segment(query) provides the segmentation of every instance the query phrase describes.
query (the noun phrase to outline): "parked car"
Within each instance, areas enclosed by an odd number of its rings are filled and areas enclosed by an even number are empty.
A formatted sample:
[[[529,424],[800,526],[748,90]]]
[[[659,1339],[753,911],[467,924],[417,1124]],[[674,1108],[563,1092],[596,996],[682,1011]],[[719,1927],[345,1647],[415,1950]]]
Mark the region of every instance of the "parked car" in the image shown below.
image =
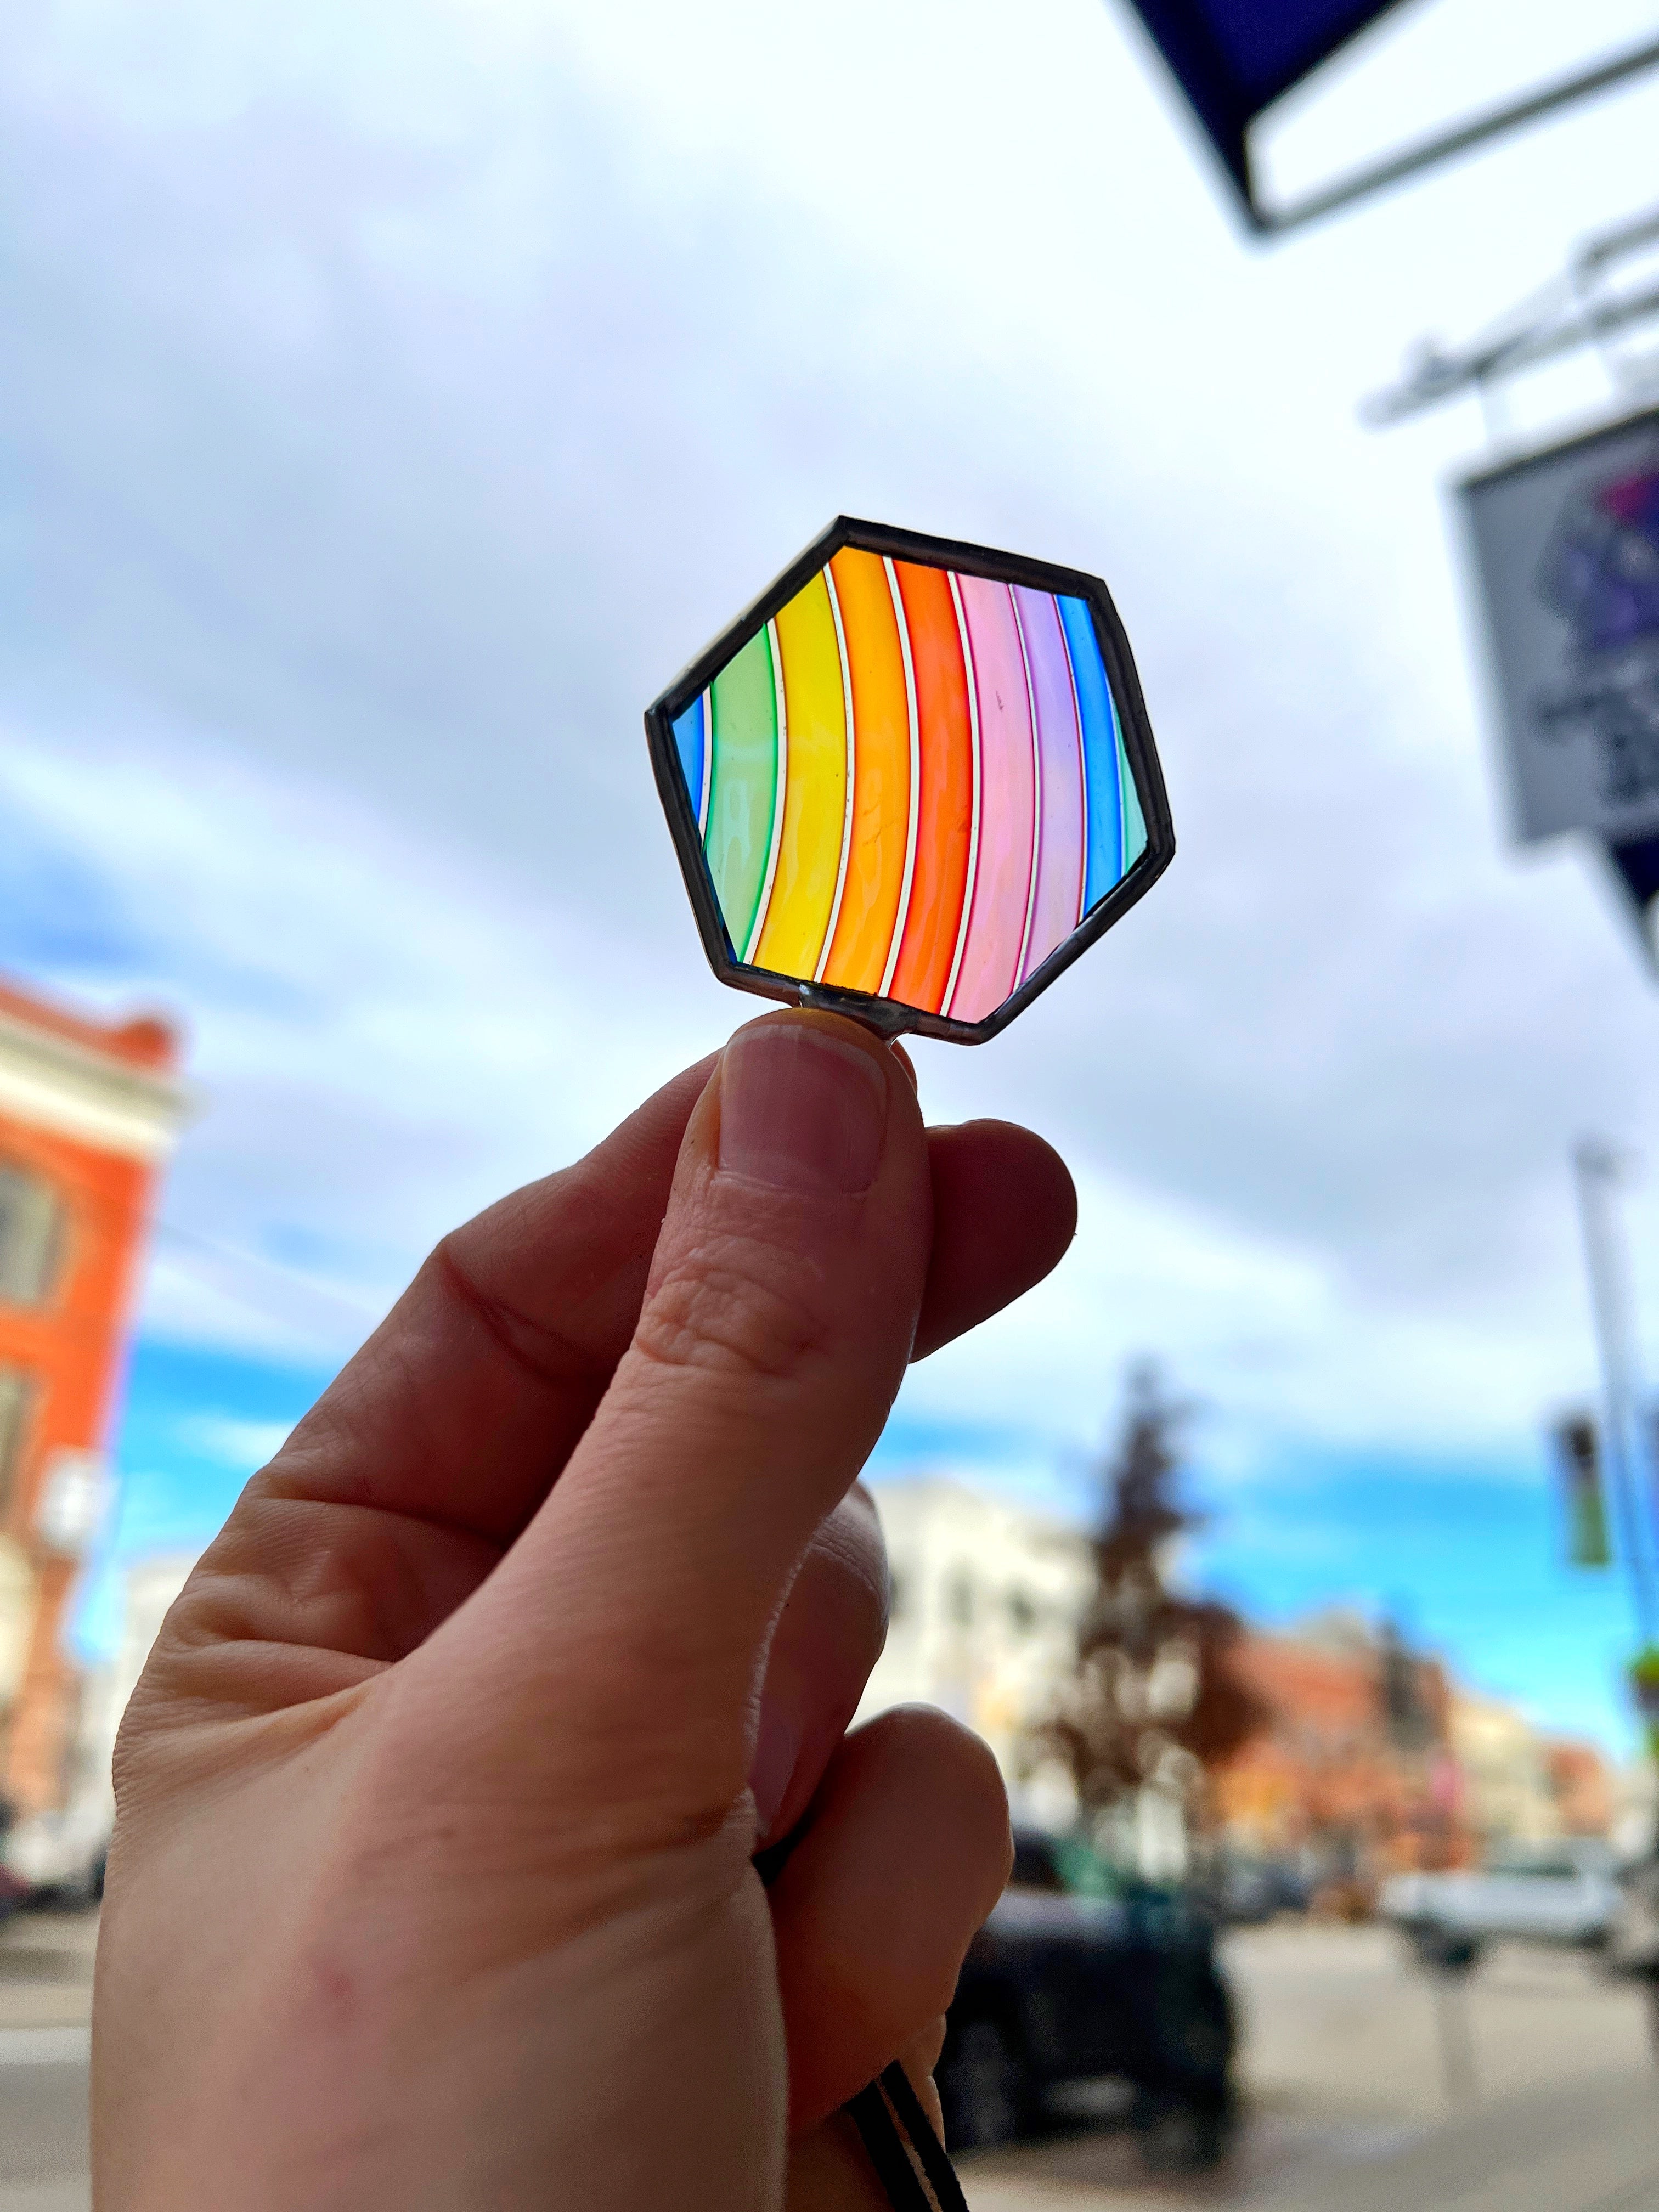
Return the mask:
[[[1381,1915],[1402,1930],[1424,1963],[1451,1970],[1472,1967],[1487,1944],[1503,1939],[1593,1948],[1605,1943],[1620,1902],[1613,1856],[1607,1844],[1593,1838],[1573,1838],[1542,1844],[1510,1844],[1496,1852],[1480,1870],[1398,1875],[1383,1883],[1379,1899]]]
[[[1607,1961],[1612,1972],[1650,1978],[1659,1989],[1659,1857],[1650,1856],[1621,1868],[1619,1874],[1619,1900],[1607,1933]]]
[[[1229,1925],[1260,1925],[1285,1912],[1304,1913],[1308,1909],[1315,1884],[1294,1862],[1285,1858],[1259,1857],[1229,1851],[1218,1858],[1204,1886],[1204,1896],[1219,1920]]]
[[[109,1810],[113,1805],[107,1790],[92,1792],[61,1811],[36,1814],[15,1823],[0,1841],[0,1869],[21,1883],[31,1905],[67,1910],[88,1908],[101,1899],[110,1831]]]
[[[3,1922],[14,1913],[21,1911],[30,1900],[27,1885],[0,1862],[0,1922]]]
[[[1213,1919],[1184,1898],[1136,1886],[1115,1895],[1079,1893],[1066,1845],[1035,1832],[1018,1832],[1011,1883],[969,1952],[950,2012],[938,2078],[949,2142],[956,2148],[977,2147],[1017,2136],[1039,2118],[1045,2098],[1062,2083],[1111,2077],[1131,2090],[1130,2115],[1150,2163],[1194,2168],[1215,2164],[1230,2142],[1237,2108],[1231,2069],[1237,2040],[1233,2002],[1215,1956]]]

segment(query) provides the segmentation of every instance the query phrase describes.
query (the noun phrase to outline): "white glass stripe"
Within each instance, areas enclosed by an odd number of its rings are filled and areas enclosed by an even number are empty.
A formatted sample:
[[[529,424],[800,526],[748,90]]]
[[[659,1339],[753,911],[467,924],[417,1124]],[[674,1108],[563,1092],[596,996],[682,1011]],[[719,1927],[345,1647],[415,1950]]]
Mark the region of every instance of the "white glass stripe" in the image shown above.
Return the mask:
[[[763,933],[774,885],[780,849],[787,792],[787,721],[780,642],[775,621],[769,621],[766,626],[775,690],[777,769],[775,782],[775,804],[766,873],[752,930],[742,957],[745,963],[751,962]]]
[[[813,981],[821,981],[831,952],[843,898],[850,854],[855,793],[855,729],[849,660],[842,612],[831,568],[827,562],[823,570],[838,644],[843,696],[846,755],[846,784],[843,830],[835,892],[821,951],[813,972]]]
[[[913,888],[919,821],[920,787],[920,750],[918,708],[912,649],[900,588],[891,559],[883,556],[883,564],[897,626],[905,680],[908,722],[909,781],[907,842],[900,896],[889,953],[878,992],[884,997],[889,992],[898,959]]]
[[[966,678],[969,713],[972,784],[970,845],[960,928],[940,1011],[949,1018],[964,952],[975,888],[981,813],[981,746],[975,674],[967,623],[955,572],[945,570],[955,611]]]

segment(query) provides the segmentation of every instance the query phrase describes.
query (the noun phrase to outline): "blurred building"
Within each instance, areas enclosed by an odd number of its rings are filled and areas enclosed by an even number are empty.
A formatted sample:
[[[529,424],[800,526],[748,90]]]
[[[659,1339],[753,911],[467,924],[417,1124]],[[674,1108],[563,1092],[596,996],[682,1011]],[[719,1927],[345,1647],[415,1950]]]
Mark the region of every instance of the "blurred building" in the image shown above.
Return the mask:
[[[1556,1810],[1560,1832],[1568,1836],[1606,1836],[1611,1832],[1615,1818],[1616,1778],[1607,1760],[1594,1745],[1570,1739],[1553,1738],[1545,1740],[1544,1750],[1547,1780]]]
[[[1603,1753],[1591,1743],[1540,1733],[1519,1711],[1500,1700],[1459,1690],[1453,1698],[1450,1719],[1452,1741],[1464,1779],[1468,1822],[1483,1842],[1552,1840],[1562,1836],[1608,1836],[1616,1826],[1621,1803],[1619,1779]]]
[[[1074,1664],[1078,1622],[1094,1586],[1094,1561],[1088,1538],[1076,1528],[939,1476],[881,1486],[876,1497],[888,1548],[891,1578],[891,1620],[887,1644],[867,1686],[860,1717],[901,1703],[924,1702],[941,1707],[981,1735],[990,1746],[1020,1808],[1033,1816],[1061,1822],[1071,1812],[1067,1786],[1056,1777],[1028,1773],[1020,1757],[1023,1736],[1049,1710],[1055,1686]]]
[[[1608,1835],[1620,1857],[1632,1860],[1659,1856],[1659,1769],[1650,1757],[1638,1755],[1623,1764],[1612,1777],[1612,1802]]]
[[[1301,1859],[1316,1876],[1366,1879],[1395,1868],[1453,1864],[1467,1855],[1459,1777],[1449,1740],[1451,1692],[1438,1662],[1409,1651],[1388,1629],[1378,1630],[1359,1615],[1339,1611],[1316,1617],[1294,1633],[1249,1635],[1238,1656],[1237,1668],[1270,1714],[1269,1724],[1214,1777],[1214,1811],[1218,1828],[1233,1845],[1260,1856]]]
[[[1216,1833],[1243,1855],[1298,1863],[1312,1879],[1366,1884],[1391,1871],[1469,1864],[1489,1843],[1608,1832],[1621,1816],[1634,1831],[1652,1811],[1620,1812],[1628,1792],[1593,1745],[1543,1735],[1513,1706],[1455,1686],[1437,1658],[1410,1649],[1390,1626],[1335,1608],[1284,1632],[1248,1632],[1233,1660],[1238,1677],[1270,1714],[1267,1727],[1212,1774],[1209,1810]],[[1035,1763],[1032,1738],[1075,1666],[1079,1625],[1095,1590],[1096,1563],[1083,1530],[943,1475],[881,1486],[876,1493],[891,1566],[891,1622],[887,1645],[869,1680],[859,1718],[906,1701],[939,1705],[983,1736],[997,1758],[1018,1814],[1054,1827],[1066,1826],[1077,1810],[1072,1778],[1055,1764]],[[1146,1790],[1121,1809],[1131,1830],[1122,1856],[1147,1871],[1167,1874],[1185,1854],[1182,1838],[1139,1833],[1159,1805]]]
[[[115,1817],[112,1759],[119,1723],[164,1619],[195,1564],[195,1554],[163,1554],[135,1561],[121,1574],[118,1638],[112,1659],[90,1671],[82,1686],[78,1730],[64,1765],[66,1778],[63,1802],[27,1815],[11,1828],[0,1849],[7,1867],[33,1886],[85,1897],[95,1896]]]
[[[101,1518],[109,1487],[106,1447],[137,1271],[159,1175],[185,1111],[173,1033],[152,1018],[106,1026],[0,983],[0,1805],[14,1814],[38,1812],[64,1802],[79,1723],[77,1677],[62,1647],[65,1613],[81,1557]]]

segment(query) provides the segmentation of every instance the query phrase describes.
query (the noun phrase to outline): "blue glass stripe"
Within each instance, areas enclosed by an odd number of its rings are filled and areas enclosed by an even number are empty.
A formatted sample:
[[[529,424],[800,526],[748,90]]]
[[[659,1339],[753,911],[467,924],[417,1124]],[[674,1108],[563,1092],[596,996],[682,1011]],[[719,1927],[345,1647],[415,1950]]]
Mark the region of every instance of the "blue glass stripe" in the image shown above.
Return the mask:
[[[1120,880],[1124,870],[1123,775],[1116,715],[1091,611],[1082,599],[1056,594],[1072,663],[1082,732],[1085,801],[1085,913]]]
[[[1148,842],[1144,814],[1136,785],[1127,762],[1114,701],[1114,718],[1116,730],[1121,789],[1124,795],[1123,872],[1127,873],[1142,854]]]
[[[704,727],[704,698],[701,693],[672,725],[683,775],[694,818],[699,815],[703,786]]]

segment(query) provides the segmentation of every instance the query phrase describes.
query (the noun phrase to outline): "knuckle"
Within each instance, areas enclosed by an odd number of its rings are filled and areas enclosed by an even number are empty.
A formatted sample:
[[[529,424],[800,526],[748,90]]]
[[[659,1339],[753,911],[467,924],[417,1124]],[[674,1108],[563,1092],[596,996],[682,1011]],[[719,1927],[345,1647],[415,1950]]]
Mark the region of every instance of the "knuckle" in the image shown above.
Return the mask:
[[[787,1381],[795,1379],[830,1356],[833,1331],[816,1297],[812,1270],[799,1256],[756,1239],[728,1237],[697,1245],[676,1260],[653,1288],[641,1310],[634,1347],[653,1364],[744,1380]]]

